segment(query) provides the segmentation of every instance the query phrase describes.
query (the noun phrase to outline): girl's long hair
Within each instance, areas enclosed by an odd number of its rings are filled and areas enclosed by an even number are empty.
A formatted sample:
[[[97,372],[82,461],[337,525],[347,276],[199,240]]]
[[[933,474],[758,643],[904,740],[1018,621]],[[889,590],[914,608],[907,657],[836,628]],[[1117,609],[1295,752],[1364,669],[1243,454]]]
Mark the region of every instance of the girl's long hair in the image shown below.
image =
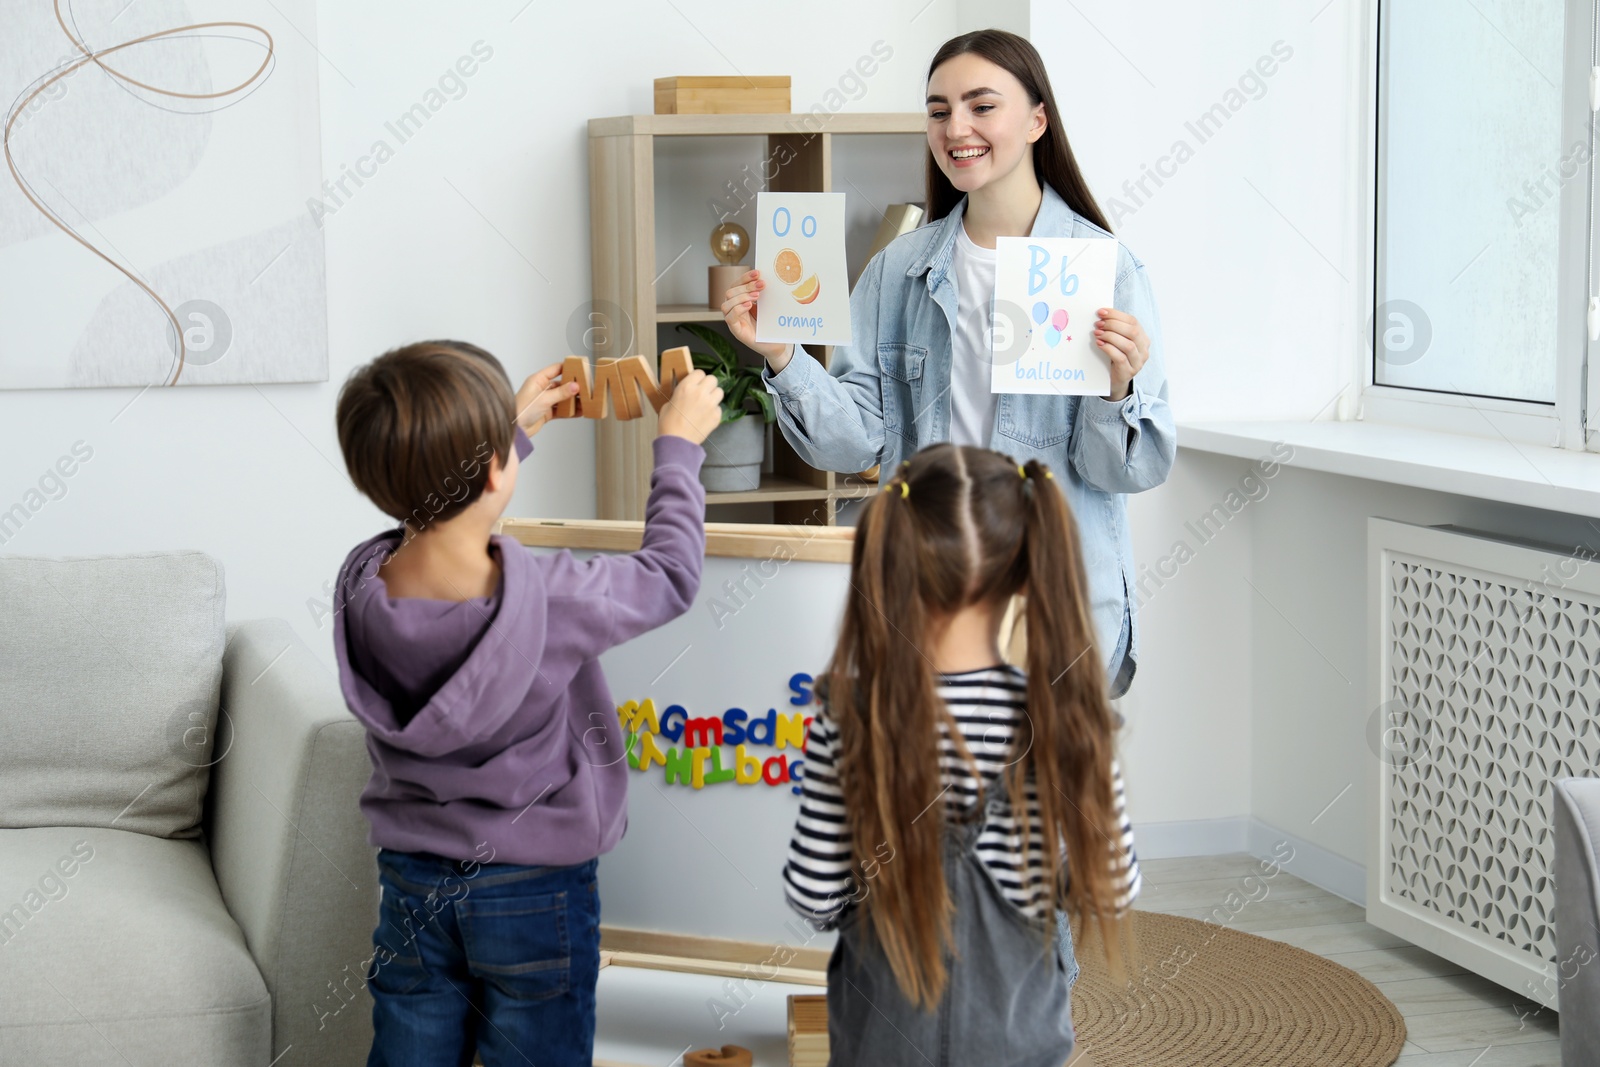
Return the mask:
[[[1047,467],[1033,459],[1023,466],[994,451],[945,443],[917,452],[866,506],[854,540],[851,590],[823,694],[841,735],[840,781],[865,916],[908,1000],[931,1009],[945,991],[952,908],[943,868],[944,811],[939,750],[940,724],[966,760],[971,760],[949,708],[937,695],[935,669],[929,658],[939,620],[971,605],[991,604],[998,615],[1013,595],[1026,593],[1026,713],[1018,727],[1005,775],[1019,826],[1025,826],[1026,785],[1036,790],[1045,845],[1041,859],[1051,902],[1076,921],[1095,921],[1111,962],[1112,943],[1122,944],[1112,873],[1126,862],[1115,812],[1111,767],[1113,722],[1092,624],[1076,529],[1063,495]],[[1050,842],[1066,842],[1064,860]],[[1024,862],[1032,846],[1024,833]]]
[[[931,59],[927,78],[945,61],[961,54],[977,54],[1001,67],[1017,78],[1029,95],[1030,105],[1045,105],[1046,130],[1033,145],[1033,167],[1039,180],[1051,186],[1077,214],[1109,233],[1112,229],[1102,214],[1076,162],[1057,109],[1043,61],[1032,44],[1023,37],[995,28],[965,33],[946,42]],[[964,195],[955,189],[929,149],[926,160],[927,221],[946,217]]]

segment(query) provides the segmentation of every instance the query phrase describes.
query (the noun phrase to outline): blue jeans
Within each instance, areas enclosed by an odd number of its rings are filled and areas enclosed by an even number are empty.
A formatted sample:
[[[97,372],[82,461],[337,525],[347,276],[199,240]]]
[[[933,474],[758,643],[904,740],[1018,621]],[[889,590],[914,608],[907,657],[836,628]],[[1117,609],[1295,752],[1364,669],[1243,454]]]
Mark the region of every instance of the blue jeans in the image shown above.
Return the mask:
[[[1070,926],[1065,912],[1058,910],[1056,914],[1058,934],[1058,947],[1065,965],[1069,992],[1081,971],[1075,955]]]
[[[461,862],[425,853],[403,853],[380,848],[378,860],[382,898],[368,985],[373,998],[374,1040],[367,1067],[471,1067],[475,1048],[486,1067],[530,1063],[551,1067],[591,1063],[595,1024],[595,993],[599,967],[599,903],[595,860],[567,867]]]

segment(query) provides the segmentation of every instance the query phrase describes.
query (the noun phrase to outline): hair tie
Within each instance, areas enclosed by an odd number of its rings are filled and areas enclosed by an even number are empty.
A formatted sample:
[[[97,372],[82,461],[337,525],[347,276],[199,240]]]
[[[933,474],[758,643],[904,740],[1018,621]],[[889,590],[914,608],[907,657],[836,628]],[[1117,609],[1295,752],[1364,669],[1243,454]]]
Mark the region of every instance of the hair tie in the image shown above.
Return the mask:
[[[1025,479],[1028,477],[1027,473],[1023,465],[1018,465],[1017,469],[1021,477]]]
[[[901,494],[903,499],[907,499],[909,495],[909,483],[903,480],[900,481]]]

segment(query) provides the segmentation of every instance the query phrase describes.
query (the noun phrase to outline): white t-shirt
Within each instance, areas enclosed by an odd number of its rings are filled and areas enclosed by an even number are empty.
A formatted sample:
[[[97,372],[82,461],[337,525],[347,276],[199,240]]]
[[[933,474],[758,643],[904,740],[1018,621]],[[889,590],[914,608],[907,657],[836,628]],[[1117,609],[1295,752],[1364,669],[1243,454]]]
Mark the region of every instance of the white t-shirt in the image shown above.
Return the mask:
[[[996,396],[991,390],[992,350],[990,332],[990,312],[994,293],[997,249],[979,247],[969,237],[963,225],[958,226],[952,261],[953,278],[958,291],[957,327],[952,337],[951,410],[949,440],[956,444],[989,447],[996,413]]]

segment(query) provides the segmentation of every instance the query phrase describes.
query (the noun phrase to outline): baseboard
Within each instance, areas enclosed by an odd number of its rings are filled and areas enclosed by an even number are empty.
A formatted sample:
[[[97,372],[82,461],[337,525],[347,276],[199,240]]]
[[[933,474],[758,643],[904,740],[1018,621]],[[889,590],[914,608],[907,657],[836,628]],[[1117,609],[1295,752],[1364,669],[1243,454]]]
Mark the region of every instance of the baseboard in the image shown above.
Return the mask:
[[[1246,851],[1261,859],[1275,855],[1275,849],[1285,841],[1294,849],[1294,857],[1282,865],[1287,871],[1304,880],[1361,907],[1366,906],[1366,870],[1364,864],[1356,863],[1331,851],[1252,816],[1250,820]]]
[[[1134,824],[1136,847],[1140,858],[1153,860],[1228,854],[1243,852],[1264,859],[1278,855],[1278,846],[1285,842],[1293,848],[1293,858],[1282,865],[1295,876],[1360,906],[1365,907],[1366,889],[1365,867],[1291,833],[1279,829],[1253,816],[1237,816],[1223,818]]]

